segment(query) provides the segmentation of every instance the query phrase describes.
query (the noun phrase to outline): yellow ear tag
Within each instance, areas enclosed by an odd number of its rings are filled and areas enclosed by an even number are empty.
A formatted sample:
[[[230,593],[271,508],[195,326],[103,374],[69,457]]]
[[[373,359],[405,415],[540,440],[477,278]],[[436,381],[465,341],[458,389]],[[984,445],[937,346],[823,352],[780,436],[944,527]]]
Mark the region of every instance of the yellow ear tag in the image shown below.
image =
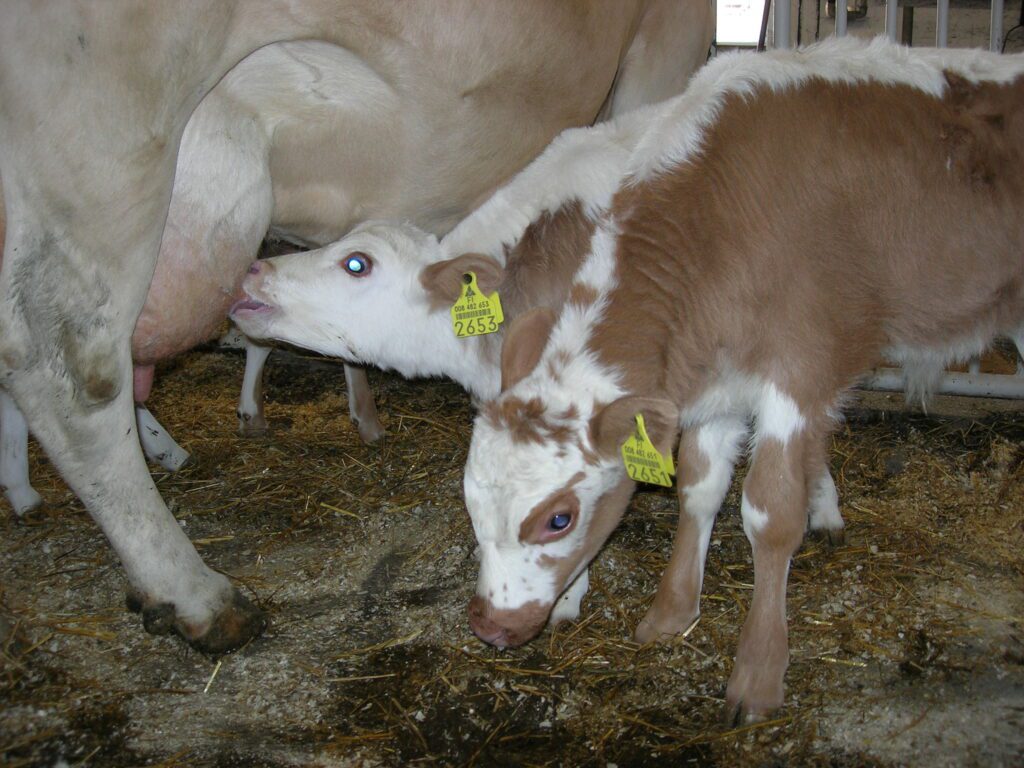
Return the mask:
[[[504,318],[499,296],[496,291],[487,296],[483,294],[478,285],[475,273],[468,271],[464,277],[461,294],[451,309],[452,324],[457,337],[461,338],[489,334],[497,331]]]
[[[627,472],[633,481],[648,483],[666,487],[672,487],[672,477],[675,471],[671,454],[664,456],[656,449],[647,434],[642,414],[636,414],[636,431],[622,446],[621,451]]]

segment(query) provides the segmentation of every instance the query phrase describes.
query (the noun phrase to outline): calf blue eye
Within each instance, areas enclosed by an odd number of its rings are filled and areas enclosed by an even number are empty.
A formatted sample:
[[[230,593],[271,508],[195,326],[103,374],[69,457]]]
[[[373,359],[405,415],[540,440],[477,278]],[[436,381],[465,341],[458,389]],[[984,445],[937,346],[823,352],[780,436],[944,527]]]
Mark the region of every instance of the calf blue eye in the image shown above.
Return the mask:
[[[345,257],[342,261],[343,268],[351,275],[357,277],[363,277],[370,273],[371,267],[371,260],[366,254],[359,252],[354,252]]]
[[[571,514],[565,513],[559,514],[552,517],[549,522],[549,527],[551,530],[560,531],[568,527],[572,519]]]

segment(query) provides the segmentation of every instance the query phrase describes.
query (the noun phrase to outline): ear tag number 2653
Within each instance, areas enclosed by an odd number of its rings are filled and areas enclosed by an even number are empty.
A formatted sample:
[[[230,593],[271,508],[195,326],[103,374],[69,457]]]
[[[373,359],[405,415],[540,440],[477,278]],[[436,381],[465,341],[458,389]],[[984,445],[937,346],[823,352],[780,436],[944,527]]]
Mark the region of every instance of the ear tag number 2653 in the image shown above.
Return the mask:
[[[504,318],[499,296],[496,291],[487,296],[480,290],[475,273],[469,272],[464,276],[461,294],[451,309],[452,324],[457,337],[462,338],[487,334],[497,331]]]
[[[664,456],[657,450],[648,436],[642,414],[636,414],[636,429],[633,435],[622,445],[621,452],[628,474],[633,481],[648,483],[670,488],[675,471],[671,454]]]

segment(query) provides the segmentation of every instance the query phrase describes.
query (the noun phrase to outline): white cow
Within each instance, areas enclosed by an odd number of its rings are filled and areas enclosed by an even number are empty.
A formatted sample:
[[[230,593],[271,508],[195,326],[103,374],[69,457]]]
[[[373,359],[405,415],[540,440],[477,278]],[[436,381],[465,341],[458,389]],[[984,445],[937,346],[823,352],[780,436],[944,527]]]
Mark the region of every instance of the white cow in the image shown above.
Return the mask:
[[[441,231],[533,156],[559,129],[678,91],[704,52],[692,39],[675,40],[685,14],[708,10],[705,2],[479,3],[457,0],[428,7],[366,0],[285,2],[281,0],[95,4],[68,0],[29,7],[10,1],[0,9],[0,163],[8,225],[0,283],[0,383],[21,410],[42,446],[108,536],[124,565],[148,629],[173,630],[209,652],[234,648],[260,631],[265,618],[221,576],[205,566],[164,505],[143,463],[132,406],[132,354],[143,363],[204,334],[205,315],[221,317],[265,227],[272,223],[307,242],[334,237],[370,212],[403,216]],[[179,142],[199,101],[230,71],[226,85],[247,71],[234,66],[265,45],[301,39],[333,45],[311,52],[344,62],[337,90],[299,55],[295,69],[306,69],[310,109],[325,118],[311,130],[305,119],[291,120],[287,88],[250,72],[253,104],[229,93],[221,106],[234,108],[219,137],[241,157],[255,151],[256,162],[237,165],[230,156],[213,157],[215,191],[176,199],[165,235]],[[359,113],[359,99],[377,108],[384,94],[391,111]],[[689,61],[662,58],[669,44],[689,53]],[[339,92],[350,111],[331,112]],[[156,269],[147,315],[139,316]],[[184,317],[186,327],[172,330],[165,322]],[[241,265],[233,280],[221,263]],[[290,57],[288,47],[263,54]],[[251,236],[251,250],[237,246]],[[327,145],[339,154],[317,153]]]

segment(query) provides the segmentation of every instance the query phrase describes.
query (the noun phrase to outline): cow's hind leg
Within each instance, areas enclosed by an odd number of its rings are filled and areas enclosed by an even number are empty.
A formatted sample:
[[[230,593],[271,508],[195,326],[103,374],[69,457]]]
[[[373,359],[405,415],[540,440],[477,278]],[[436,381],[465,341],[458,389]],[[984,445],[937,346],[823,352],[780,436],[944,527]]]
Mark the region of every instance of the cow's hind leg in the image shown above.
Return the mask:
[[[11,397],[4,391],[0,389],[0,485],[6,498],[19,518],[42,504],[42,499],[30,484],[28,469],[28,429],[23,415]]]
[[[839,509],[838,493],[828,465],[827,456],[824,444],[822,444],[819,456],[814,457],[808,467],[809,520],[808,525],[810,531],[825,538],[830,545],[839,546],[845,542],[845,524]]]
[[[635,636],[639,642],[668,639],[685,630],[699,616],[699,602],[706,555],[715,518],[728,490],[740,445],[748,430],[743,420],[721,419],[684,432],[679,447],[678,487],[680,511],[676,535],[670,560],[663,574],[653,603],[636,629]]]

